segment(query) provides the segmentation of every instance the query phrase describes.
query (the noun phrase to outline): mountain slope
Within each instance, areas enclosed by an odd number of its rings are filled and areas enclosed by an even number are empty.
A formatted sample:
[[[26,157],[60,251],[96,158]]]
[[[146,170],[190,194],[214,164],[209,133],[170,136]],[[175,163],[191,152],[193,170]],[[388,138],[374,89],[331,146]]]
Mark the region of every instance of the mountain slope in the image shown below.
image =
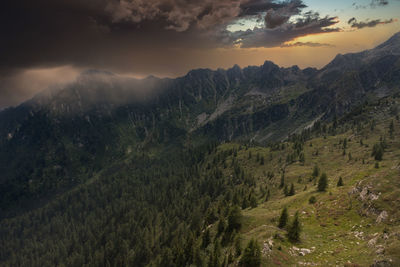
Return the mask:
[[[262,266],[304,265],[309,266],[367,266],[377,263],[386,266],[397,266],[400,262],[399,246],[400,220],[398,196],[400,189],[399,181],[400,129],[399,113],[400,99],[398,94],[373,103],[365,104],[331,123],[318,122],[310,128],[284,142],[271,143],[268,147],[251,144],[227,143],[219,145],[214,143],[202,147],[182,149],[152,149],[132,152],[121,160],[105,166],[89,180],[43,206],[20,215],[0,221],[0,263],[6,266],[81,266],[85,265],[106,266],[237,266],[243,257],[244,249],[250,240],[255,239],[261,247],[260,251]],[[299,242],[288,241],[286,228],[277,227],[280,213],[284,207],[288,208],[290,224],[296,211],[300,213],[301,232]],[[328,184],[326,192],[318,192],[316,185],[322,172],[327,174]],[[384,146],[383,158],[376,161],[371,153],[377,144]],[[287,196],[283,192],[293,184],[293,195]],[[337,187],[339,176],[343,178],[344,186]],[[318,166],[318,174],[314,174],[314,166]],[[309,203],[312,196],[316,198],[315,203]]]

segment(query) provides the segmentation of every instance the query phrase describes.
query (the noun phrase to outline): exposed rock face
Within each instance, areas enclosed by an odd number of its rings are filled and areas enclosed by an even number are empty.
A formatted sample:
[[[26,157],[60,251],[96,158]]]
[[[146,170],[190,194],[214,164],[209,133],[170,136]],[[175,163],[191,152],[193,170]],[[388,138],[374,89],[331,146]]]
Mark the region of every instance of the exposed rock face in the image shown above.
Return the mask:
[[[378,216],[377,223],[381,222],[387,218],[387,212],[385,211],[381,211],[375,208],[374,203],[374,201],[378,200],[381,194],[381,192],[376,192],[373,190],[373,186],[371,184],[363,185],[363,181],[359,181],[355,187],[353,187],[349,194],[356,195],[359,200],[363,203],[362,208],[359,213],[369,216]],[[382,218],[379,218],[381,214],[382,214]]]
[[[267,255],[272,252],[273,246],[273,242],[272,238],[270,238],[264,242],[263,247],[262,253],[265,255]]]

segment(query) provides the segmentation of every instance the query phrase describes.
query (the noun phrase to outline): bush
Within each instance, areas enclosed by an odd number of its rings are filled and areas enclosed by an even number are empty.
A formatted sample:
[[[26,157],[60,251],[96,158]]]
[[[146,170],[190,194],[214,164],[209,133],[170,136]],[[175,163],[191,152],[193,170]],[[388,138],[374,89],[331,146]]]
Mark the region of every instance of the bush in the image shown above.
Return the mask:
[[[309,199],[309,204],[315,204],[317,200],[315,196],[311,196]]]

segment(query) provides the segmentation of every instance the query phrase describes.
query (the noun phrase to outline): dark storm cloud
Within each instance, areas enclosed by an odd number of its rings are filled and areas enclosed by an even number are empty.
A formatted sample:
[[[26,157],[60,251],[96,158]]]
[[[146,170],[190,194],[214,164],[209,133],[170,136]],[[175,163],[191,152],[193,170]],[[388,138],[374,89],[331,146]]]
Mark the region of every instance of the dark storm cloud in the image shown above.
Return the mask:
[[[172,51],[180,50],[180,55],[192,49],[206,49],[231,46],[239,41],[237,37],[243,35],[243,47],[252,47],[250,39],[257,39],[257,46],[271,47],[272,44],[279,46],[290,39],[310,33],[320,33],[332,31],[324,28],[334,24],[331,18],[312,17],[308,13],[297,21],[288,22],[293,15],[301,15],[301,10],[306,7],[301,0],[280,1],[276,0],[206,0],[202,1],[192,0],[80,0],[23,0],[21,1],[10,1],[0,10],[0,33],[3,38],[0,44],[0,75],[10,71],[36,67],[47,67],[65,65],[106,68],[133,72],[137,71],[159,73],[158,67],[167,64],[171,60],[176,60],[176,56],[172,57]],[[245,32],[233,33],[226,31],[226,26],[240,19],[250,18],[256,16],[265,19],[266,28]],[[181,61],[193,59],[188,56]],[[265,37],[259,38],[261,34]]]
[[[383,20],[383,21],[379,19],[373,20],[362,21],[358,22],[353,16],[348,22],[349,25],[353,28],[359,29],[366,28],[370,28],[375,27],[379,25],[389,24],[394,22],[396,21],[395,19]]]
[[[90,68],[107,69],[116,72],[127,73],[165,75],[172,76],[185,71],[197,61],[205,61],[198,52],[216,48],[237,46],[246,47],[278,47],[287,42],[303,35],[338,31],[338,29],[327,28],[337,23],[334,17],[320,17],[314,13],[301,14],[306,5],[300,0],[207,0],[201,1],[191,0],[37,0],[6,1],[0,10],[0,79],[0,90],[4,92],[7,86],[8,95],[26,94],[14,88],[30,85],[27,83],[18,83],[19,87],[14,85],[23,77],[24,72],[31,69],[47,69],[62,66],[70,66],[75,69]],[[263,27],[245,31],[231,32],[226,29],[228,25],[244,20],[254,18],[265,23]],[[299,18],[293,21],[293,15]]]

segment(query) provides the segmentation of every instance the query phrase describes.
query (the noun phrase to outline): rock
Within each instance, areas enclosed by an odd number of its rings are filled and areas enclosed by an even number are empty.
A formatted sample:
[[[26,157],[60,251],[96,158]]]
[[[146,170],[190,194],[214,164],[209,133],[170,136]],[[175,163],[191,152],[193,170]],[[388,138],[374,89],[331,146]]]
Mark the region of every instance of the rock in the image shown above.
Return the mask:
[[[372,238],[372,239],[368,241],[368,246],[370,247],[374,247],[376,245],[378,238],[379,237],[374,237],[376,238]]]
[[[300,257],[301,256],[304,256],[311,253],[311,250],[310,249],[302,248],[301,248],[299,252]]]
[[[376,250],[376,254],[380,255],[385,253],[385,247],[383,245],[379,245],[375,247],[378,248]]]
[[[270,238],[264,242],[263,247],[263,251],[262,249],[263,254],[267,255],[272,251],[273,247],[273,242],[272,238]]]
[[[359,195],[362,201],[366,201],[364,200],[366,199],[369,192],[368,188],[366,187],[364,187],[360,193]]]
[[[360,231],[361,232],[355,231],[354,232],[354,236],[359,239],[364,239],[364,232]]]
[[[385,240],[389,239],[389,235],[386,233],[384,233],[383,237]]]
[[[375,260],[375,262],[369,267],[388,267],[392,266],[391,262],[388,260],[382,259],[384,260]]]
[[[311,253],[315,250],[315,246],[314,249],[300,248],[296,248],[298,247],[293,246],[289,251],[292,256],[293,256],[293,255],[304,256]]]
[[[382,211],[379,215],[376,220],[377,223],[380,223],[384,221],[388,218],[388,213],[386,211]]]

